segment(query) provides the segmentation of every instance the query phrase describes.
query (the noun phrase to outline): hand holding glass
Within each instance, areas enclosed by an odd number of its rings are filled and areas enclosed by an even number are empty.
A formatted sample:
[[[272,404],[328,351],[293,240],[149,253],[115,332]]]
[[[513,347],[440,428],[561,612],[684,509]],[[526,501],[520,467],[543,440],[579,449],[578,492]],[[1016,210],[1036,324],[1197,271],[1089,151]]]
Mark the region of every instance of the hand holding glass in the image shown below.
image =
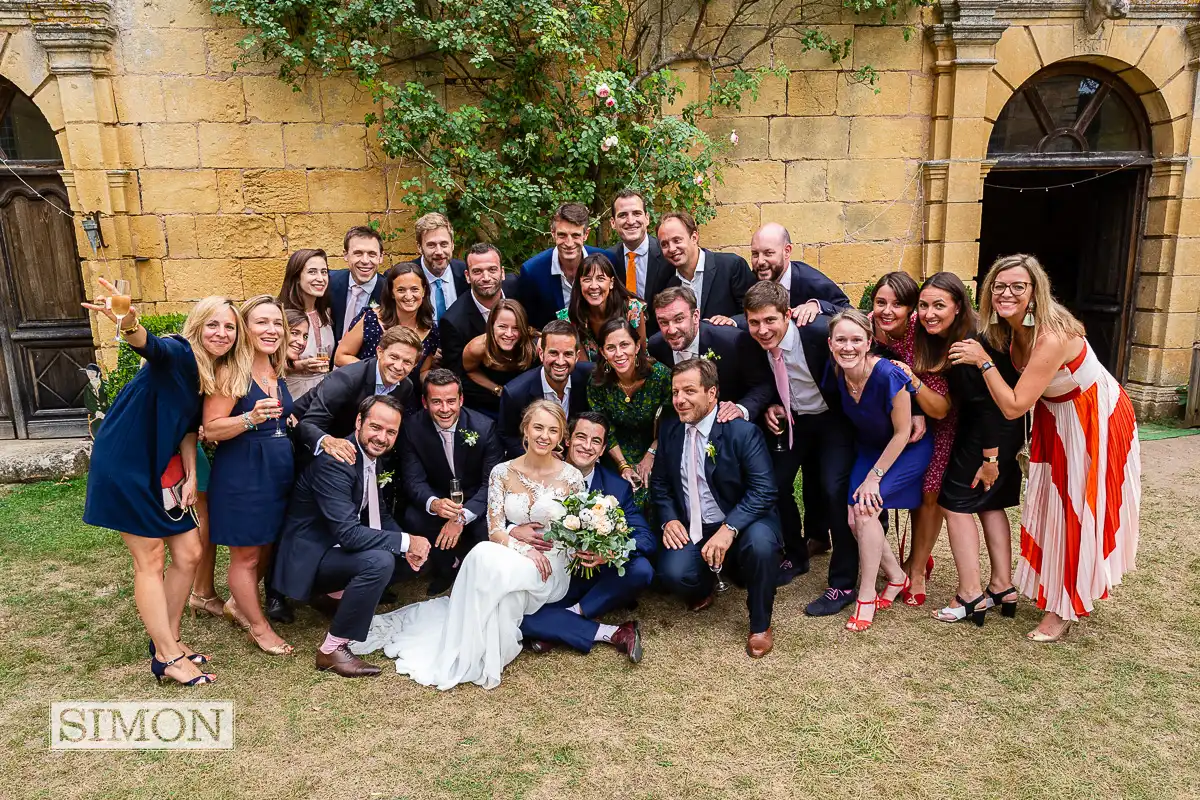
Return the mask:
[[[117,330],[116,342],[122,341],[120,331],[123,326],[123,320],[129,312],[131,304],[130,285],[128,280],[116,280],[112,282],[114,292],[109,298],[109,305],[111,310],[116,318]]]

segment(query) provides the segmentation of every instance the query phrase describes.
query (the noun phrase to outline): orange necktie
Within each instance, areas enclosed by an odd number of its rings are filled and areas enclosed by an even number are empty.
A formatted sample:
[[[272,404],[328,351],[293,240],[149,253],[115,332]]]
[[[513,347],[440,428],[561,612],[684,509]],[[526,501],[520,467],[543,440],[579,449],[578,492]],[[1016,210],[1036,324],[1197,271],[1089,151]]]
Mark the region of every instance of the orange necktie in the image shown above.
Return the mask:
[[[636,253],[632,252],[627,252],[627,260],[625,282],[626,287],[630,293],[636,296],[638,294],[637,287]]]

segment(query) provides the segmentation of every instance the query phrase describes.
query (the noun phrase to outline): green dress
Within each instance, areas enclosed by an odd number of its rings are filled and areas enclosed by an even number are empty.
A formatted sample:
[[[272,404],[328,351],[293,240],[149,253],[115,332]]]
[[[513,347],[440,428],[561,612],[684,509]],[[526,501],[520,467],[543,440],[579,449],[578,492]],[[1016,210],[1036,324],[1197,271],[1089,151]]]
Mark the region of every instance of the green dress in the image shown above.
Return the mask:
[[[585,353],[588,360],[594,363],[598,363],[600,358],[600,348],[593,336],[590,326],[576,326],[579,337],[579,347]],[[635,329],[641,329],[646,309],[646,303],[636,298],[630,298],[626,318]],[[571,322],[567,308],[562,308],[557,313],[557,319]]]
[[[669,368],[654,361],[650,373],[641,387],[629,399],[615,381],[599,387],[594,383],[595,371],[588,385],[588,399],[590,408],[604,415],[610,423],[607,447],[619,446],[627,462],[632,466],[639,463],[654,440],[658,413],[671,413],[671,373]],[[648,498],[648,486],[635,491],[635,501],[644,507]]]

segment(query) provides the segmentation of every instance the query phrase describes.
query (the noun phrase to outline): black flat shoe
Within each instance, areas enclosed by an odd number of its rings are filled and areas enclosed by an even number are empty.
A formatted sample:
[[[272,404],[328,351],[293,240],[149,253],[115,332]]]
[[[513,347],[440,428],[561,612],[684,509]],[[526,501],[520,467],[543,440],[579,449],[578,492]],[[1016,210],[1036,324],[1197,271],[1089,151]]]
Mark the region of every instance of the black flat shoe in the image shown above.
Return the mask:
[[[442,594],[450,589],[453,585],[455,578],[455,573],[448,573],[446,574],[439,574],[433,576],[427,589],[427,596],[431,597]]]
[[[270,597],[267,599],[265,612],[269,620],[282,624],[292,624],[295,620],[294,612],[287,600],[281,597]]]

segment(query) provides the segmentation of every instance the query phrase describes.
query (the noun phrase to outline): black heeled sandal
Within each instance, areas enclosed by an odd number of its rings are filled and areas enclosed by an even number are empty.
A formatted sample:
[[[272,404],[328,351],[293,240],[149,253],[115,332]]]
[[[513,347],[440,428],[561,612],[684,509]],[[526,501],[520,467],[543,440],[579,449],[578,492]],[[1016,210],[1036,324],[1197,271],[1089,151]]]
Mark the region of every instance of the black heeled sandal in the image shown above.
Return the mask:
[[[954,599],[961,605],[957,606],[948,606],[935,613],[934,618],[940,621],[950,623],[960,622],[968,618],[977,626],[982,627],[985,622],[987,607],[985,593],[971,601],[967,601],[957,594]]]
[[[151,671],[160,685],[164,677],[170,678],[184,686],[192,686],[209,684],[215,681],[215,675],[208,673],[203,673],[187,681],[181,681],[165,674],[165,670],[180,661],[185,659],[184,654],[174,659],[164,662],[159,660],[155,657],[151,659]]]
[[[1005,602],[1004,599],[1010,595],[1018,595],[1015,586],[1010,586],[1009,588],[998,593],[994,593],[987,589],[987,593],[994,607],[999,607],[1003,617],[1010,618],[1015,618],[1018,600],[1014,597],[1011,601]]]
[[[193,653],[186,656],[188,660],[197,665],[203,665],[209,663],[209,659],[201,653]],[[150,640],[148,648],[149,650],[149,654],[152,659],[156,657],[156,648],[152,640]],[[181,643],[183,639],[176,639],[177,643]]]

